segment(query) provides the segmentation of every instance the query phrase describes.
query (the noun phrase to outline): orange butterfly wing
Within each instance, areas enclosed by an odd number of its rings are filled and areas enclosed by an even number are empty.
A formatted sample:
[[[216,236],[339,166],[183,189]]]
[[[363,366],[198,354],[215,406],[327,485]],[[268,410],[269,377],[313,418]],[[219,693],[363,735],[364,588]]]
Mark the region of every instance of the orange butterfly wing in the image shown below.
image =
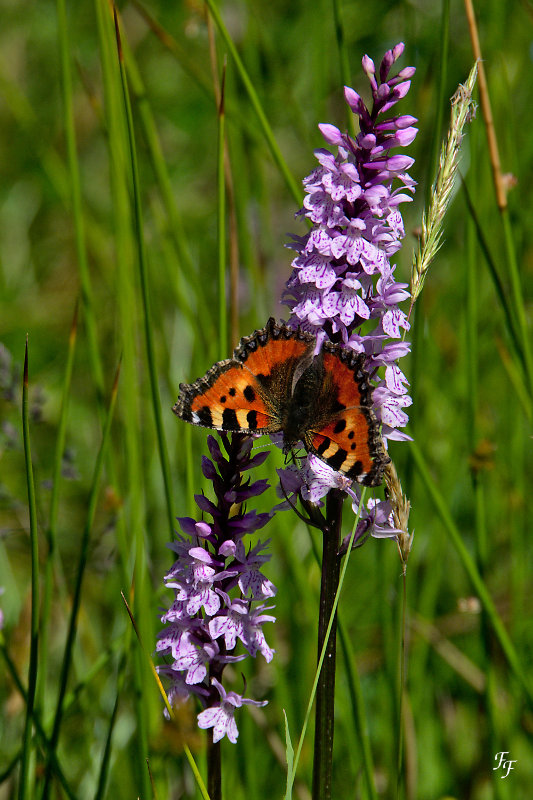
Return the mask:
[[[383,447],[379,431],[379,426],[371,407],[371,395],[372,389],[362,365],[364,359],[335,345],[325,345],[323,360],[325,371],[325,391],[332,400],[330,408],[322,417],[323,423],[319,428],[311,423],[306,443],[307,449],[319,457],[335,470],[344,473],[350,478],[367,485],[380,485],[384,466],[390,461]],[[318,406],[327,400],[318,398]]]
[[[204,427],[249,434],[279,432],[282,428],[281,415],[283,406],[289,401],[294,372],[303,357],[314,346],[315,338],[304,333],[299,335],[284,326],[278,326],[271,317],[266,327],[241,340],[231,359],[216,363],[204,376],[193,383],[180,385],[180,396],[172,410],[182,419]]]

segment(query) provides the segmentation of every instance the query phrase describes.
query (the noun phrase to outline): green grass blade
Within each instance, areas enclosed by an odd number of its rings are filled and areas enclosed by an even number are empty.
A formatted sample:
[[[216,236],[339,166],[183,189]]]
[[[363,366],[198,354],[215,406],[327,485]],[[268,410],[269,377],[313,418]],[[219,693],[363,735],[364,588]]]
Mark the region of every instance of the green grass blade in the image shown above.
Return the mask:
[[[186,237],[182,217],[177,205],[158,133],[144,84],[130,47],[127,41],[123,40],[122,44],[128,79],[128,84],[132,95],[133,103],[141,123],[145,142],[148,149],[153,169],[165,211],[164,234],[168,236],[172,246],[173,262],[174,268],[167,269],[168,281],[175,294],[177,306],[193,328],[197,319],[197,309],[205,304],[205,295],[203,282],[197,279],[197,273]],[[205,342],[204,326],[199,331]]]
[[[77,628],[77,619],[80,606],[82,585],[88,557],[89,544],[99,493],[100,483],[106,451],[110,435],[111,426],[118,388],[118,383],[120,368],[120,363],[116,372],[101,442],[94,469],[88,504],[87,516],[80,546],[80,553],[67,636],[59,680],[59,688],[52,733],[50,739],[51,752],[55,754],[57,748],[64,710],[64,701],[72,659],[72,654]],[[52,768],[52,760],[48,757],[45,781],[43,792],[43,800],[48,799],[51,786]]]
[[[533,358],[531,348],[531,339],[526,316],[522,286],[522,280],[518,266],[513,233],[508,206],[502,212],[505,246],[515,312],[521,346],[523,350],[526,373],[530,395],[533,397]]]
[[[44,570],[44,583],[41,622],[40,663],[43,676],[46,675],[46,666],[48,658],[48,644],[49,626],[52,603],[54,568],[58,567],[57,538],[57,521],[59,502],[59,491],[63,458],[65,447],[68,406],[70,396],[77,330],[78,312],[77,302],[70,331],[64,375],[54,461],[48,527],[46,532],[48,548]],[[37,704],[42,707],[45,679],[39,683]]]
[[[220,93],[220,101],[218,111],[217,183],[218,197],[218,217],[217,221],[218,233],[218,263],[219,285],[218,289],[219,299],[219,347],[220,359],[226,358],[228,354],[227,292],[226,279],[226,240],[225,163],[225,112],[224,108],[225,98],[225,87],[226,67],[224,63]]]
[[[352,717],[354,721],[358,739],[361,745],[361,754],[367,787],[367,792],[369,800],[378,800],[374,779],[374,768],[368,732],[368,724],[365,709],[363,694],[351,643],[339,615],[338,629],[344,660],[346,675],[352,710]]]
[[[30,795],[30,776],[29,771],[32,740],[32,721],[37,685],[39,628],[39,564],[37,518],[34,480],[31,453],[29,426],[28,397],[28,341],[26,337],[22,397],[22,422],[28,503],[30,531],[31,567],[31,614],[30,647],[26,709],[19,781],[18,800],[23,800]]]
[[[74,122],[71,69],[65,0],[57,0],[58,31],[64,108],[64,122],[71,193],[76,250],[82,293],[82,297],[89,348],[89,354],[93,376],[100,401],[102,401],[104,383],[102,367],[98,348],[92,287],[88,265],[85,241],[85,226],[81,192],[80,171],[78,160]]]
[[[57,776],[66,795],[71,800],[76,800],[76,796],[72,790],[66,778],[62,768],[55,754],[50,751],[50,744],[40,720],[36,708],[34,708],[32,718],[39,741],[45,752],[49,753],[52,760],[54,771]],[[0,650],[6,663],[8,672],[16,688],[27,707],[28,696],[26,691],[18,674],[15,664],[11,658],[4,642],[0,640]],[[18,753],[16,753],[11,762],[0,775],[0,785],[6,780],[16,765],[22,758],[23,744]]]
[[[341,0],[332,0],[332,6],[334,22],[339,58],[341,85],[350,86],[352,79],[346,42],[346,38],[342,14],[342,4]],[[351,135],[355,137],[357,134],[355,123],[355,117],[348,107],[346,110],[348,126]]]
[[[284,179],[289,190],[298,206],[302,204],[302,191],[294,179],[282,155],[252,82],[237,51],[219,12],[213,0],[206,0],[206,4],[233,59],[240,77],[247,92],[250,101],[255,112],[273,158]]]
[[[124,684],[125,676],[126,659],[123,657],[119,672],[119,678],[117,684],[117,691],[112,712],[110,716],[102,760],[99,772],[97,789],[94,796],[95,800],[101,800],[105,795],[107,781],[111,756],[112,737],[115,726],[117,720],[121,690]]]
[[[127,601],[124,595],[122,595],[123,600],[133,628],[139,644],[139,650],[143,660],[147,665],[164,702],[170,719],[174,719],[174,712],[168,700],[167,696],[152,659],[149,654],[143,642],[137,626],[135,618]],[[196,783],[204,800],[210,800],[206,787],[189,747],[185,743],[184,748],[184,752],[195,777]]]
[[[484,582],[481,577],[473,559],[467,549],[464,543],[460,533],[453,520],[443,497],[431,476],[425,460],[416,442],[412,441],[410,445],[417,469],[436,508],[442,522],[484,608],[491,625],[512,671],[524,690],[529,704],[533,708],[533,692],[518,658],[515,648],[502,622]]]
[[[285,800],[292,800],[292,780],[289,780],[289,776],[294,775],[294,750],[291,739],[288,719],[285,710],[283,711],[285,726],[285,747],[287,767],[287,779]]]
[[[131,107],[128,90],[127,79],[121,45],[118,18],[114,8],[117,43],[117,48],[130,151],[136,239],[143,308],[144,328],[151,395],[164,488],[168,520],[171,539],[174,534],[174,517],[169,459],[162,421],[160,396],[155,356],[150,308],[148,278],[143,228],[142,210],[135,140]]]
[[[525,372],[527,368],[525,354],[520,337],[516,328],[516,325],[509,300],[494,260],[486,237],[471,197],[466,183],[463,179],[462,184],[465,198],[470,216],[475,226],[478,243],[485,258],[486,263],[493,286],[504,315],[504,319],[508,334],[513,345],[514,351]]]
[[[71,385],[78,324],[78,303],[75,309],[70,331],[68,345],[61,399],[61,406],[56,441],[50,505],[48,531],[49,545],[52,549],[55,545],[55,540],[59,502],[59,488],[61,480],[62,463],[65,447],[68,406],[71,390]]]

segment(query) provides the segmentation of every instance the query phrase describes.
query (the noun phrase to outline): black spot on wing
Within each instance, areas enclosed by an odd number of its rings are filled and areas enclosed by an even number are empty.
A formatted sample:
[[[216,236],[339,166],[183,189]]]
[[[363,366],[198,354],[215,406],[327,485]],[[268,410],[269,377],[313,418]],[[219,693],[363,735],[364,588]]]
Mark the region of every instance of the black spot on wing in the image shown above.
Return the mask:
[[[329,447],[331,443],[330,439],[326,436],[323,441],[319,446],[317,449],[318,456],[322,456],[324,453]]]
[[[223,404],[226,403],[227,397],[226,399],[226,395],[222,395],[220,398],[220,402]]]
[[[346,427],[346,421],[345,419],[342,419],[338,420],[334,427],[334,433],[341,433]]]
[[[229,394],[232,398],[233,397],[236,395],[236,389],[232,387],[232,388],[229,389]]]
[[[208,406],[204,406],[196,412],[200,424],[211,428],[213,424],[211,411]]]
[[[228,409],[226,408],[222,415],[222,427],[224,430],[237,431],[241,428],[238,422],[236,413],[234,409]]]
[[[340,448],[334,455],[327,459],[327,464],[333,469],[338,471],[342,466],[347,457],[347,453],[344,449]]]
[[[350,469],[347,474],[348,477],[352,479],[356,478],[363,473],[363,466],[361,461],[356,461],[354,465]]]
[[[247,421],[249,429],[253,430],[257,429],[258,425],[257,418],[257,412],[254,410],[252,410],[247,413]]]
[[[243,394],[247,401],[251,403],[255,400],[255,393],[252,387],[253,386],[247,385],[244,390]]]

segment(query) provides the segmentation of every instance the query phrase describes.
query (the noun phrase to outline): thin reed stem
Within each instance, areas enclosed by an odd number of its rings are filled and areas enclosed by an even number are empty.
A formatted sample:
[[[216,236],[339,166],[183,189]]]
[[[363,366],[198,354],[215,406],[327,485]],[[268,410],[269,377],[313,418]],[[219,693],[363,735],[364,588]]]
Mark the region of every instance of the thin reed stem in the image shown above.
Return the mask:
[[[282,155],[252,82],[248,74],[218,10],[213,0],[204,0],[231,55],[255,113],[257,117],[272,156],[280,171],[290,192],[299,207],[302,201],[302,194],[300,189],[293,177]]]
[[[219,284],[218,288],[219,302],[219,351],[221,359],[227,357],[228,351],[227,293],[226,280],[226,217],[225,172],[224,166],[225,158],[225,92],[226,64],[224,61],[220,91],[220,101],[218,107],[218,156],[217,161],[218,217],[217,221],[218,243],[218,266]]]
[[[55,772],[67,797],[71,800],[76,800],[76,796],[72,790],[65,776],[61,766],[55,754],[51,753],[50,748],[50,744],[41,722],[35,706],[34,706],[32,719],[38,739],[44,751],[50,753],[53,763]],[[6,663],[8,672],[23,701],[27,707],[28,695],[23,685],[14,663],[11,658],[7,649],[4,644],[0,640],[0,651]],[[0,785],[4,782],[22,758],[24,741],[19,751],[15,755],[11,762],[0,775]]]
[[[76,302],[69,338],[63,383],[60,413],[56,441],[50,502],[49,519],[46,534],[48,548],[44,570],[42,614],[41,612],[40,660],[42,673],[46,676],[46,667],[48,655],[49,624],[51,615],[54,571],[59,574],[59,562],[57,550],[57,522],[59,503],[59,491],[65,446],[68,411],[75,351],[79,306]],[[46,684],[44,678],[40,683],[38,689],[37,704],[41,706]]]
[[[174,534],[174,517],[170,471],[170,467],[161,413],[161,406],[151,319],[148,278],[144,237],[141,199],[133,121],[123,57],[117,11],[114,7],[117,50],[127,127],[131,165],[135,227],[138,262],[140,276],[144,329],[152,404],[154,416],[161,467],[164,485],[168,521],[171,539]]]
[[[346,676],[352,709],[352,717],[356,726],[367,790],[368,800],[379,800],[374,779],[374,768],[363,694],[358,672],[350,640],[343,625],[341,616],[339,613],[338,626],[339,638],[344,657]]]
[[[22,398],[22,423],[29,516],[31,565],[31,604],[30,647],[28,677],[28,687],[26,699],[26,708],[21,759],[18,796],[20,800],[30,796],[30,756],[32,745],[32,722],[37,686],[39,627],[39,561],[37,519],[35,492],[29,428],[28,395],[28,339],[26,339],[23,377]]]
[[[88,557],[90,537],[94,520],[99,493],[103,465],[110,434],[111,426],[118,388],[118,383],[120,368],[120,363],[116,372],[109,403],[109,407],[101,442],[94,469],[87,510],[87,516],[80,545],[80,551],[67,636],[59,678],[59,687],[52,732],[50,739],[50,753],[55,754],[59,739],[64,710],[64,703],[70,669],[72,664],[73,648],[77,631],[78,614],[80,606],[83,581]],[[47,800],[50,796],[53,767],[53,762],[49,754],[47,758],[46,769],[42,800]]]
[[[493,601],[479,572],[472,557],[464,544],[463,539],[453,520],[443,497],[430,475],[428,467],[417,443],[413,441],[411,447],[417,468],[423,481],[453,544],[486,612],[491,625],[512,671],[522,687],[531,708],[533,708],[533,692],[519,659],[515,648],[499,616]]]
[[[342,3],[338,0],[332,0],[332,5],[333,15],[339,60],[339,66],[341,81],[341,85],[349,86],[352,78],[350,67],[342,14]],[[347,109],[348,130],[354,138],[357,134],[354,115]]]
[[[89,350],[89,357],[99,403],[103,404],[104,381],[102,365],[98,345],[92,287],[88,263],[85,236],[85,224],[81,190],[80,170],[77,152],[74,122],[71,64],[65,0],[57,0],[57,15],[64,111],[64,126],[67,148],[68,172],[70,185],[77,260],[81,285],[83,307]]]
[[[398,799],[404,795],[404,783],[405,779],[404,770],[404,698],[407,692],[406,667],[406,641],[407,579],[405,568],[401,576],[402,586],[401,598],[398,607],[398,681],[396,735],[396,795]]]
[[[525,359],[527,378],[530,393],[533,397],[533,357],[525,310],[521,279],[517,259],[513,232],[510,219],[505,182],[501,167],[501,163],[484,64],[475,15],[472,0],[464,0],[473,52],[479,67],[479,88],[480,102],[486,131],[490,161],[498,209],[502,220],[506,255],[516,317]]]

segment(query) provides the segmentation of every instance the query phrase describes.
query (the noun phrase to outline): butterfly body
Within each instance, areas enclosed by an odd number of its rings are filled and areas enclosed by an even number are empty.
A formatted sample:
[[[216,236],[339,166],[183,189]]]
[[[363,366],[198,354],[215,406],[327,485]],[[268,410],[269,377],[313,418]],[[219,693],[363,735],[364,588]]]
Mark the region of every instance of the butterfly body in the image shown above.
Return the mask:
[[[172,410],[181,418],[194,424],[219,430],[253,434],[283,433],[284,452],[289,452],[302,442],[308,452],[315,454],[333,468],[366,485],[378,485],[389,459],[382,445],[378,423],[372,411],[371,386],[363,365],[364,357],[327,341],[315,356],[316,340],[311,334],[279,325],[271,318],[265,327],[242,339],[231,358],[217,363],[204,376],[193,383],[180,385],[180,396]]]

